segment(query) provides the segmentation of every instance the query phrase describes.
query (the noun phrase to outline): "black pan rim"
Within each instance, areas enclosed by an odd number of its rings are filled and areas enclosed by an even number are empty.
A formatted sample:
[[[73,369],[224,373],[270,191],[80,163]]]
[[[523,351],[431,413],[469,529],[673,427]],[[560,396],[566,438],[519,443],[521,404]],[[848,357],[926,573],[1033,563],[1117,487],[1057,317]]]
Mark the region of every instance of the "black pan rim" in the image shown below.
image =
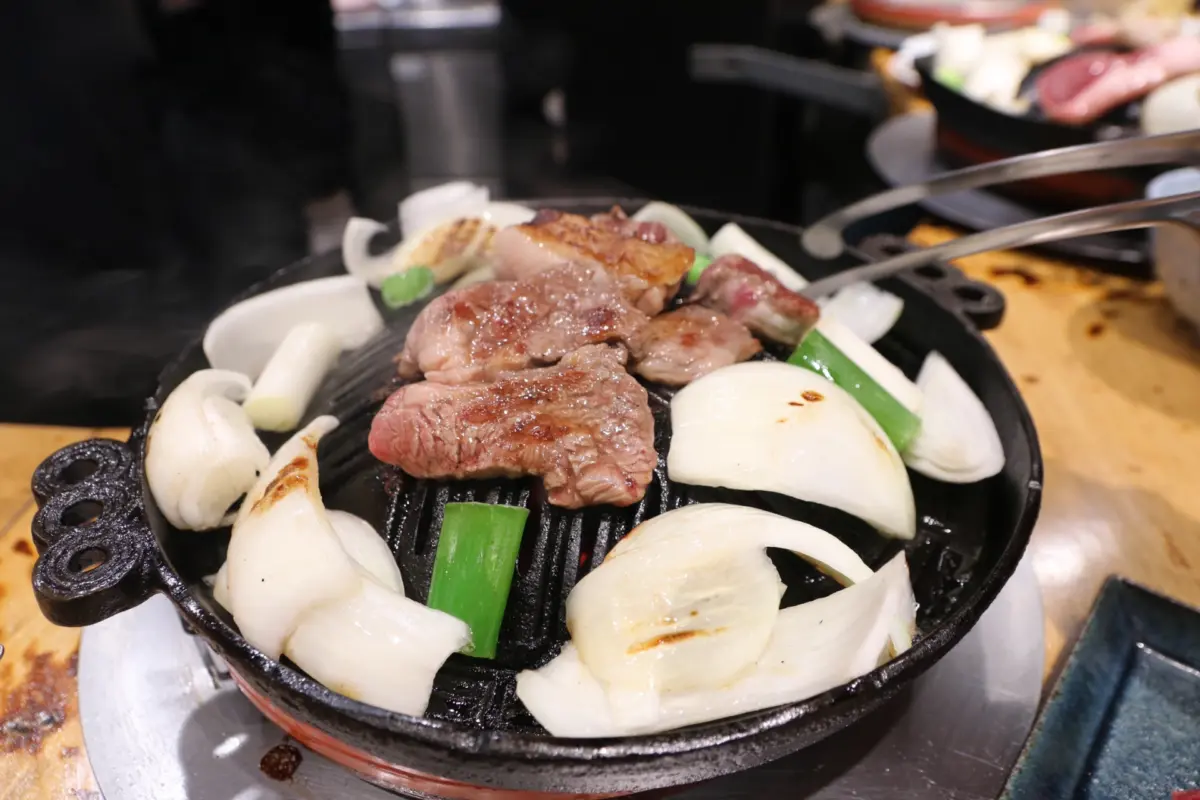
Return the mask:
[[[1028,543],[1040,506],[1044,466],[1033,420],[1016,387],[991,346],[974,327],[964,322],[964,334],[974,339],[1001,370],[1015,400],[1021,428],[1029,443],[1031,467],[1027,499],[1014,521],[1014,531],[992,569],[974,595],[902,655],[858,679],[803,701],[658,734],[608,739],[577,739],[481,730],[461,724],[395,713],[337,694],[295,668],[267,657],[248,644],[233,627],[198,603],[189,584],[171,567],[160,547],[155,560],[162,588],[189,624],[237,665],[238,674],[250,683],[274,689],[309,700],[350,721],[364,725],[389,738],[452,753],[467,760],[519,759],[529,765],[560,768],[610,766],[671,756],[693,755],[711,748],[742,742],[770,732],[783,733],[799,728],[811,716],[869,691],[897,691],[925,671],[970,630],[1012,575]],[[285,285],[287,276],[339,255],[336,251],[307,257],[279,269],[232,300],[230,306],[275,285]],[[698,216],[769,228],[800,237],[801,228],[785,223],[686,205],[679,207]],[[650,201],[646,198],[619,197],[513,199],[532,206],[621,205],[635,207]],[[145,420],[133,435],[136,459],[142,460],[144,437],[157,409],[151,403]],[[179,368],[190,351],[200,343],[203,334],[162,370],[156,396],[163,395],[163,378]],[[853,249],[850,254],[864,261],[869,259]],[[146,502],[153,503],[144,485]]]

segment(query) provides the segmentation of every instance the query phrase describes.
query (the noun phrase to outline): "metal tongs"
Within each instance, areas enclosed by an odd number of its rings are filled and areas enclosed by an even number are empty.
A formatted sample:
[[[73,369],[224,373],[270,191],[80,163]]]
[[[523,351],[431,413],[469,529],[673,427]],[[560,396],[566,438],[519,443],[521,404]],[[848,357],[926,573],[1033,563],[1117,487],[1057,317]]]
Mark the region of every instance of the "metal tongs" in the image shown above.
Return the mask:
[[[1030,154],[946,173],[925,182],[880,193],[833,213],[806,229],[801,241],[806,250],[820,258],[836,258],[845,248],[841,233],[854,222],[937,195],[1027,179],[1084,171],[1153,164],[1190,163],[1200,159],[1200,129],[1186,132],[1069,147]],[[1047,217],[962,237],[950,242],[849,269],[809,284],[801,293],[815,300],[853,283],[879,280],[904,270],[940,260],[946,260],[998,249],[1030,246],[1064,239],[1153,226],[1174,226],[1200,237],[1200,192],[1120,203]]]

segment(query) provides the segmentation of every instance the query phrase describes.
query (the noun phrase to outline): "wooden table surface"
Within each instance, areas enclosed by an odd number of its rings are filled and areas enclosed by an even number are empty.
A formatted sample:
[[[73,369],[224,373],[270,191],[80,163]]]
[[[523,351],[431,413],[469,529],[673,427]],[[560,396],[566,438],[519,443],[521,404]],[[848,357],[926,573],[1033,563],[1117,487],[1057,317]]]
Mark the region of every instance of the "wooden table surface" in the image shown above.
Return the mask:
[[[1046,463],[1046,488],[1042,513],[1030,545],[1033,563],[1043,594],[1046,616],[1047,676],[1053,673],[1106,576],[1116,572],[1188,603],[1200,605],[1200,345],[1194,332],[1179,323],[1162,299],[1160,289],[1027,254],[992,253],[958,262],[973,277],[990,281],[1008,295],[1006,323],[988,335],[1024,393],[1038,427]],[[76,439],[124,432],[0,425],[0,642],[8,649],[0,664],[0,798],[98,798],[82,745],[76,704],[74,670],[80,632],[51,626],[39,614],[28,583],[34,559],[29,530],[34,508],[28,487],[30,473],[46,454]],[[933,244],[954,235],[949,229],[924,225],[912,235],[919,244]]]

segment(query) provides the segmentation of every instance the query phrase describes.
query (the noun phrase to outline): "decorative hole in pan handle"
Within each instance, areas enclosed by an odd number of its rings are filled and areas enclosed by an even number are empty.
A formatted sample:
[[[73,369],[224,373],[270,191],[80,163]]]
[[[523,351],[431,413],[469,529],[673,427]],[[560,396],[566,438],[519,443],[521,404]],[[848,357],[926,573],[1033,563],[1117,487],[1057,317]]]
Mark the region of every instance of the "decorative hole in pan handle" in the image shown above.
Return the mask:
[[[984,282],[972,280],[956,267],[946,262],[936,261],[913,269],[899,275],[900,279],[921,286],[941,304],[969,320],[979,330],[990,330],[999,326],[1003,318],[1006,306],[1004,295],[996,288]],[[884,260],[919,248],[901,237],[888,234],[878,234],[865,239],[856,246],[858,250],[875,260]]]
[[[75,627],[93,624],[142,603],[160,588],[155,561],[154,535],[148,523],[142,500],[141,473],[132,454],[141,441],[135,437],[129,444],[109,439],[90,439],[67,446],[48,457],[33,474],[32,489],[39,508],[32,525],[33,538],[39,554],[31,580],[42,613],[55,624]]]

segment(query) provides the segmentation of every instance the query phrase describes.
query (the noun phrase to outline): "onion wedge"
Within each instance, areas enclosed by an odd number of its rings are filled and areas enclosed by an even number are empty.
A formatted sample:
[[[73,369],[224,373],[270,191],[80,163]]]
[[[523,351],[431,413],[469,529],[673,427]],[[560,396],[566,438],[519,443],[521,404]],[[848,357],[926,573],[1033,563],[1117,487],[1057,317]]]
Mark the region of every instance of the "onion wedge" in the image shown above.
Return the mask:
[[[905,463],[916,472],[941,481],[960,484],[977,482],[996,475],[1004,468],[1005,460],[1003,446],[994,422],[981,401],[945,358],[936,352],[931,352],[922,366],[917,383],[924,396],[924,410],[920,431],[904,453]]]
[[[294,430],[299,424],[313,396],[341,352],[342,343],[336,332],[323,322],[306,322],[295,326],[290,330],[263,369],[244,405],[245,410],[258,430],[281,432]]]
[[[862,282],[850,285],[819,303],[823,317],[830,317],[840,322],[865,343],[873,343],[881,339],[898,321],[903,311],[904,303],[898,296],[885,291],[870,283]]]
[[[429,230],[449,220],[479,216],[489,203],[490,195],[488,188],[465,181],[454,181],[425,189],[409,195],[399,204],[398,215],[402,236],[409,238],[420,232]]]
[[[709,238],[703,228],[688,214],[676,206],[669,204],[656,201],[647,204],[631,217],[634,221],[660,223],[672,232],[679,240],[699,253],[707,252],[709,248]]]
[[[844,510],[891,536],[910,540],[915,534],[915,506],[905,465],[878,423],[843,390],[815,373],[778,362],[750,362],[724,367],[700,378],[677,393],[671,403],[672,437],[666,465],[671,479],[682,483],[754,491],[769,491]]]
[[[587,603],[589,614],[569,616],[573,639],[555,659],[541,669],[518,674],[517,696],[552,735],[567,737],[601,737],[648,734],[805,699],[866,674],[888,658],[909,648],[915,624],[915,606],[903,553],[875,573],[862,566],[861,581],[824,598],[777,612],[764,645],[752,654],[723,652],[734,642],[712,638],[718,633],[683,635],[702,628],[684,605],[674,636],[658,633],[657,648],[678,651],[677,669],[690,672],[688,684],[676,688],[652,687],[631,693],[628,683],[615,684],[601,676],[608,670],[594,656],[597,648],[610,650],[604,662],[631,660],[624,631],[643,633],[662,610],[651,603],[638,606],[623,593],[639,579],[664,592],[663,597],[697,601],[702,615],[710,598],[724,597],[721,607],[725,621],[732,624],[736,601],[750,587],[735,579],[708,585],[709,592],[674,594],[667,588],[672,577],[687,574],[691,566],[675,556],[675,545],[691,536],[690,527],[724,535],[704,536],[715,563],[737,552],[759,551],[765,545],[753,535],[762,519],[738,519],[738,513],[754,511],[743,507],[695,505],[660,516],[631,533],[644,541],[636,548],[617,549],[572,591],[567,608]],[[715,662],[727,667],[737,657],[746,664],[733,679],[711,669]],[[810,543],[830,536],[814,529],[802,531],[801,539]],[[810,527],[780,517],[776,533],[783,533],[790,523],[800,531]],[[606,571],[626,578],[592,581]],[[716,515],[711,526],[703,522],[708,508]],[[689,653],[680,649],[681,643],[693,645]],[[641,590],[642,599],[654,592]]]
[[[298,325],[313,322],[324,324],[335,335],[342,350],[360,347],[383,329],[383,321],[372,300],[366,284],[357,278],[347,275],[313,280],[287,286],[254,296],[236,304],[220,314],[208,327],[203,342],[203,349],[211,367],[239,372],[256,380],[290,332]]]
[[[404,589],[401,573],[393,555],[385,542],[368,522],[348,512],[329,510],[327,515],[334,531],[343,547],[367,576],[394,592],[403,595]],[[229,611],[227,561],[210,580],[215,601]]]
[[[325,603],[343,598],[356,591],[361,577],[357,565],[342,546],[326,514],[318,488],[317,441],[338,424],[336,419],[325,415],[314,420],[281,447],[246,498],[235,521],[227,555],[228,607],[246,640],[272,658],[281,656],[285,643],[306,613]]]
[[[807,524],[761,510],[726,504],[700,504],[682,508],[643,522],[613,549],[601,566],[587,575],[572,591],[567,601],[567,623],[575,644],[592,673],[611,689],[632,692],[686,690],[733,681],[760,656],[772,635],[784,587],[764,548],[773,547],[790,550],[849,581],[864,580],[873,573],[852,550],[831,535]]]
[[[258,438],[247,414],[239,404],[250,392],[250,382],[243,374],[225,370],[201,370],[189,376],[168,396],[150,428],[145,447],[145,475],[156,505],[171,524],[182,530],[209,530],[229,523],[227,512],[234,502],[254,486],[259,471],[266,467],[270,458],[269,452]]]
[[[822,318],[834,317],[869,345],[883,337],[894,325],[903,311],[903,302],[900,298],[873,285],[860,283],[851,285],[821,302]],[[799,293],[809,282],[789,265],[764,247],[735,223],[730,222],[723,226],[712,238],[709,251],[714,258],[728,254],[736,254],[748,259],[778,279],[786,287]]]
[[[466,624],[447,614],[424,606],[363,577],[354,593],[321,606],[306,614],[286,643],[287,656],[317,680],[342,695],[392,711],[418,716],[426,710],[436,672],[449,656],[467,644],[471,635]]]

